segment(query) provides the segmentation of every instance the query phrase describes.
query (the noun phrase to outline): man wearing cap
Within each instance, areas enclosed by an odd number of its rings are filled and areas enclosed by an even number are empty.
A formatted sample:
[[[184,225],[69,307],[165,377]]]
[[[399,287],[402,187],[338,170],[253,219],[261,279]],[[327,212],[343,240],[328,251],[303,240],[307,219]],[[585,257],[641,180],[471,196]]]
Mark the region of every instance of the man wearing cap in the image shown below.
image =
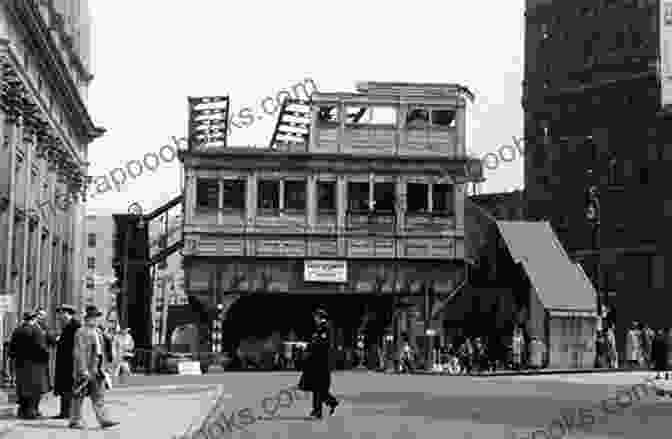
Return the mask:
[[[85,395],[90,397],[97,420],[103,429],[115,426],[120,423],[109,420],[106,413],[104,401],[105,386],[106,384],[105,373],[108,366],[105,361],[103,336],[98,327],[98,321],[102,314],[96,306],[90,305],[86,307],[83,326],[76,331],[74,347],[74,374],[75,382],[85,382],[85,393],[77,393],[72,400],[69,428],[84,429],[82,418],[82,408]]]
[[[324,309],[318,308],[313,315],[315,327],[308,349],[308,358],[299,387],[303,390],[313,392],[313,409],[310,416],[320,420],[322,417],[322,407],[325,403],[330,409],[330,415],[332,415],[339,404],[338,400],[330,393],[331,379],[331,373],[330,354],[331,346],[329,333],[328,316]]]
[[[73,317],[77,314],[77,310],[71,305],[63,304],[56,311],[62,326],[62,331],[57,343],[54,391],[55,395],[60,396],[60,414],[54,417],[57,419],[69,419],[73,396],[72,392],[74,385],[74,347],[76,331],[81,327],[81,323]]]
[[[19,407],[18,416],[23,419],[36,419],[40,417],[39,406],[41,396],[49,391],[48,374],[49,353],[44,333],[37,327],[37,315],[33,313],[24,313],[24,323],[14,331],[10,343],[9,353],[15,362],[16,390]]]

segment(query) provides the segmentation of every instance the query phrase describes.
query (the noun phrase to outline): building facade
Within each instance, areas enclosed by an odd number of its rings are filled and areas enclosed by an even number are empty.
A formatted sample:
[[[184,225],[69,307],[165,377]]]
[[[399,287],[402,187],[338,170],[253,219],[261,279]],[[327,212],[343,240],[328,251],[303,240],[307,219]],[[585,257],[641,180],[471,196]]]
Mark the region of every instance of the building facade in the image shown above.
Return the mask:
[[[672,211],[663,184],[667,163],[672,157],[667,146],[672,133],[667,115],[661,111],[661,90],[658,73],[660,46],[660,6],[658,1],[584,1],[579,3],[545,0],[527,0],[525,15],[525,74],[523,98],[527,152],[525,156],[525,190],[527,218],[531,220],[550,220],[566,248],[583,265],[595,284],[600,286],[600,297],[615,314],[617,329],[621,335],[633,319],[659,327],[669,325],[664,273],[670,262],[667,225]],[[593,185],[599,194],[598,227],[593,226],[587,216],[587,191]]]
[[[481,161],[467,156],[465,124],[468,90],[453,84],[361,83],[355,93],[314,93],[309,102],[285,102],[270,148],[203,147],[192,137],[189,151],[180,152],[185,172],[184,264],[187,296],[201,316],[201,341],[214,351],[223,324],[224,342],[250,336],[265,336],[271,333],[307,335],[311,308],[319,304],[327,307],[336,326],[338,346],[352,347],[363,331],[369,346],[379,346],[391,331],[406,335],[420,347],[425,343],[425,332],[432,327],[430,298],[448,294],[464,280],[466,266],[464,230],[464,191],[457,186],[482,178]]]
[[[113,258],[114,222],[111,215],[86,214],[86,234],[85,251],[86,257],[85,274],[83,278],[84,286],[82,297],[78,305],[82,310],[88,305],[95,305],[108,316],[116,309],[115,278],[112,262]]]
[[[505,221],[518,221],[523,220],[525,215],[523,191],[518,190],[510,192],[488,193],[469,196],[469,199],[481,207],[496,220]]]
[[[186,305],[188,301],[184,288],[184,271],[182,267],[182,255],[177,252],[171,254],[164,260],[154,266],[153,283],[153,304],[152,308],[153,318],[153,337],[152,344],[166,344],[167,331],[168,309]],[[149,222],[149,238],[150,254],[156,254],[176,241],[181,240],[183,219],[181,214],[176,215],[166,215],[164,221]],[[168,307],[164,313],[164,305]]]
[[[0,289],[3,341],[8,337],[20,314],[37,306],[47,307],[53,317],[53,308],[63,301],[77,305],[81,294],[84,260],[84,205],[80,196],[87,183],[87,150],[89,143],[105,131],[93,123],[87,109],[87,88],[92,79],[90,38],[91,22],[86,1],[28,1],[3,1],[0,10],[0,64],[2,70],[0,100],[0,132],[3,140],[0,146]]]

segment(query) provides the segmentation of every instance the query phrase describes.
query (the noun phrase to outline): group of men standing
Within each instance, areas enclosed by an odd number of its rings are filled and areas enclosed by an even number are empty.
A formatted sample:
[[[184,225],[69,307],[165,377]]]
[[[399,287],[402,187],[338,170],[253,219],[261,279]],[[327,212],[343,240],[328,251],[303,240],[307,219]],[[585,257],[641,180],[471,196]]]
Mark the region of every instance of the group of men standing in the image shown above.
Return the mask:
[[[94,306],[87,306],[82,323],[76,318],[78,313],[75,308],[69,305],[63,305],[57,308],[57,314],[62,326],[61,334],[57,337],[47,328],[46,321],[47,313],[42,309],[23,314],[23,322],[14,332],[10,340],[9,354],[14,363],[17,399],[19,407],[18,416],[23,419],[37,419],[43,417],[39,407],[42,396],[52,390],[49,373],[49,347],[56,346],[56,362],[53,391],[60,399],[60,412],[53,418],[69,420],[69,428],[85,429],[82,419],[82,406],[85,396],[91,399],[96,417],[102,428],[107,428],[118,425],[107,416],[104,403],[104,393],[109,384],[109,374],[112,362],[104,347],[111,342],[104,337],[98,321],[103,313]]]

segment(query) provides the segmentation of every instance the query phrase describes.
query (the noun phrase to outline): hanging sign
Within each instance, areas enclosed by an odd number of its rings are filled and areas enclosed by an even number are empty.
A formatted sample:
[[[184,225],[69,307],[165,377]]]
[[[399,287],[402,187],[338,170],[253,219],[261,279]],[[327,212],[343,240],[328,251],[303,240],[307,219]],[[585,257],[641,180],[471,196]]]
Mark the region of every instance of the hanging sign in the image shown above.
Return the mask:
[[[325,260],[311,260],[307,261],[304,261],[304,281],[311,282],[326,282],[343,283],[347,282],[347,265],[346,261]]]

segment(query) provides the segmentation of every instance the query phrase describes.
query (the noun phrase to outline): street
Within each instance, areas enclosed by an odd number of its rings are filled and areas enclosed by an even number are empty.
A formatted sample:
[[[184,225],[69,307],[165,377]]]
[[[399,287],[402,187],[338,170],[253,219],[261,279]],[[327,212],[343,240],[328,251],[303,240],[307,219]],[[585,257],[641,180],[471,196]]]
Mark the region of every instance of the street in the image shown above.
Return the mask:
[[[225,393],[225,420],[220,424],[232,433],[225,436],[244,439],[261,438],[286,439],[319,438],[465,438],[490,439],[531,438],[533,431],[548,427],[555,420],[571,420],[571,414],[581,408],[598,407],[601,400],[614,397],[619,389],[627,389],[642,382],[647,373],[627,373],[497,377],[401,376],[362,372],[339,372],[334,375],[333,393],[343,401],[333,417],[320,421],[306,420],[311,404],[306,394],[282,392],[280,408],[270,400],[262,401],[294,386],[298,380],[298,373],[222,373],[196,377],[136,377],[134,385],[113,390],[106,397],[112,417],[122,422],[121,426],[105,431],[99,430],[88,401],[85,405],[85,419],[90,430],[86,431],[68,430],[65,422],[56,420],[26,421],[2,420],[11,429],[3,438],[76,438],[113,438],[140,435],[146,438],[167,438],[183,433],[192,422],[203,418],[217,395],[217,386]],[[672,413],[672,399],[659,399],[651,392],[621,410],[613,410],[606,416],[595,408],[596,424],[574,429],[566,438],[594,438],[643,437],[650,439],[669,437],[669,420]],[[49,416],[57,411],[55,401],[51,400],[42,409]],[[534,439],[551,437],[538,431]],[[238,413],[248,408],[248,420]],[[551,434],[560,439],[560,431],[556,427]],[[290,403],[295,395],[301,399]],[[137,384],[144,379],[148,385]]]

